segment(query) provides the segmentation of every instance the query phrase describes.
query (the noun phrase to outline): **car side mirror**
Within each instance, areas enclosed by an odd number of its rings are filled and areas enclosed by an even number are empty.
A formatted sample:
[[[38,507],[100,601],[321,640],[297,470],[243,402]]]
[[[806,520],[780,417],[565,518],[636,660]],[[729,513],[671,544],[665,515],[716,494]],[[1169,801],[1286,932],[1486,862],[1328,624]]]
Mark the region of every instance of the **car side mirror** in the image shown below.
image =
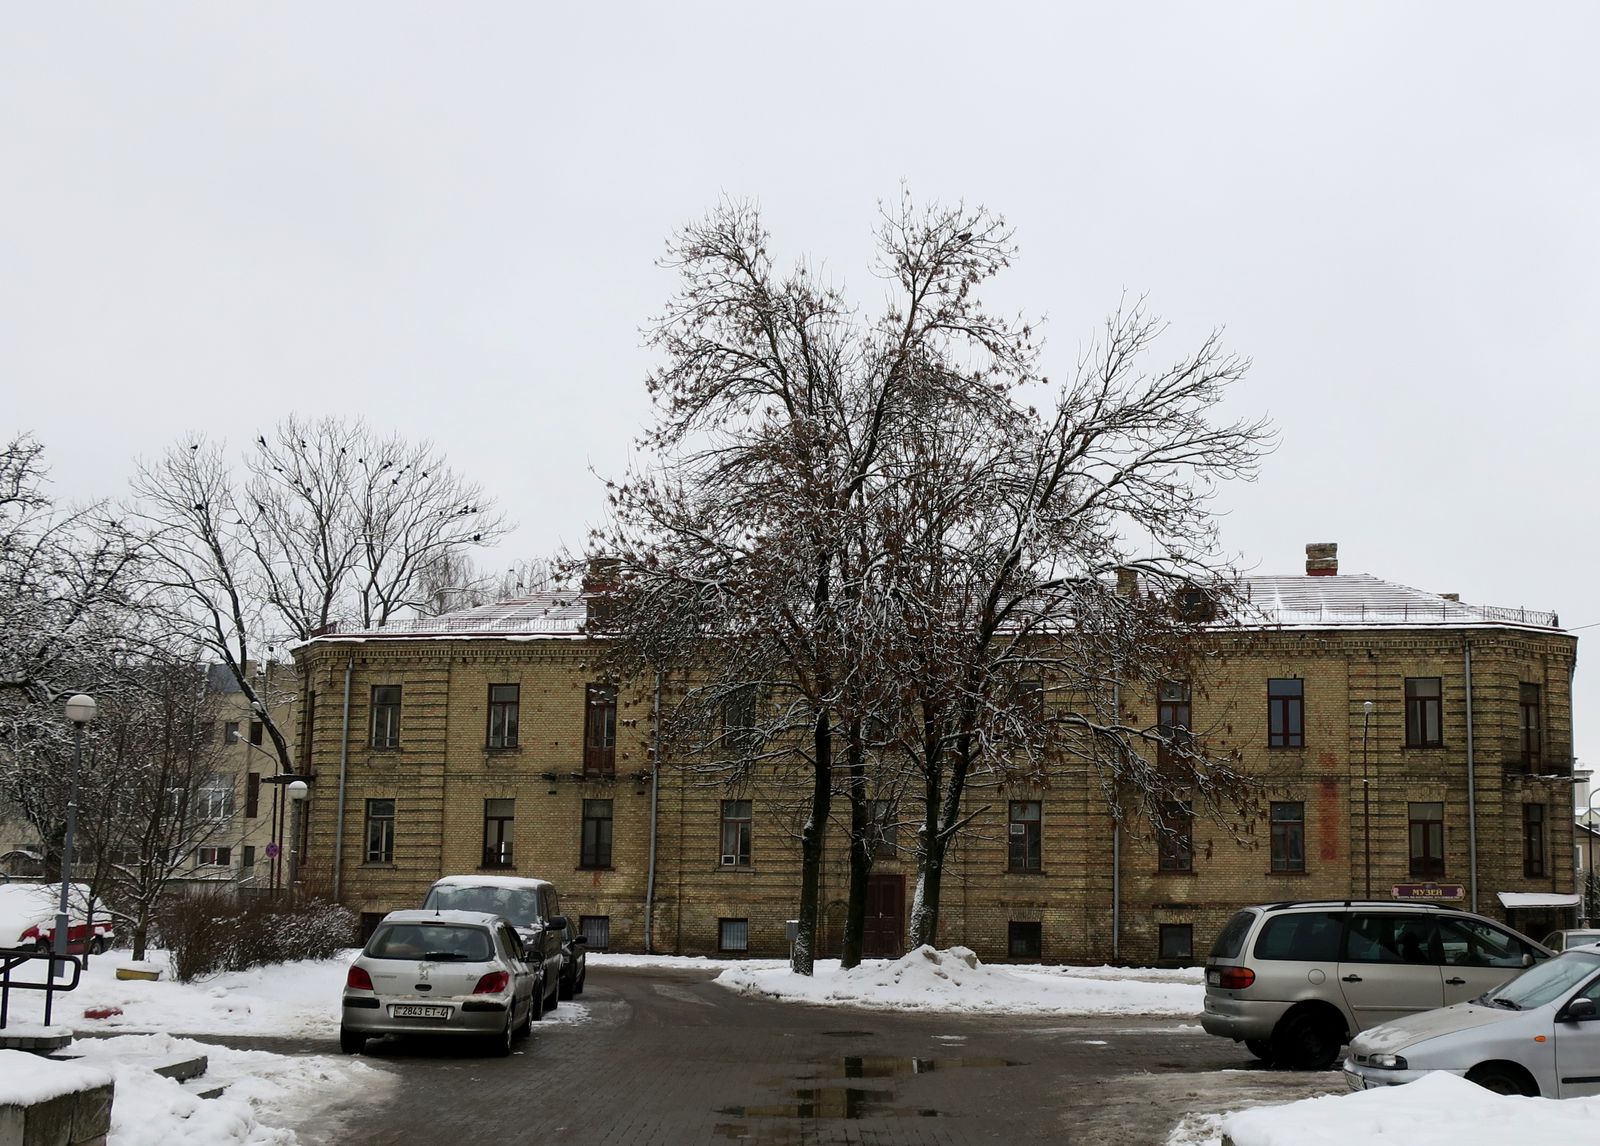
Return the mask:
[[[1531,952],[1524,951],[1521,960],[1521,965],[1524,969],[1532,967],[1535,962],[1535,958]]]
[[[1597,1018],[1597,1005],[1594,999],[1587,998],[1579,998],[1571,1001],[1567,1006],[1562,1017],[1563,1021],[1572,1022],[1591,1021]]]
[[[545,926],[547,930],[554,930],[558,931],[565,930],[568,924],[568,919],[564,916],[557,915],[548,917],[545,921]]]

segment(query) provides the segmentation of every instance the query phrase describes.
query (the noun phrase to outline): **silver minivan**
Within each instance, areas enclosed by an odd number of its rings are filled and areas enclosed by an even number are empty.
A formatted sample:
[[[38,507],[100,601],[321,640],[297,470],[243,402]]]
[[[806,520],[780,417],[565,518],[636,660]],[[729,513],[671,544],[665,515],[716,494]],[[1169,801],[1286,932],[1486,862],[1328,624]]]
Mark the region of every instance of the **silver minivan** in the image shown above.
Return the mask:
[[[507,918],[517,930],[525,949],[527,961],[537,977],[540,1003],[536,1010],[535,1021],[558,1006],[560,998],[572,996],[561,989],[567,960],[564,950],[569,921],[561,914],[558,894],[554,885],[544,880],[525,877],[481,874],[443,876],[431,886],[422,905],[425,909],[462,910],[487,912]]]
[[[1482,916],[1442,905],[1381,901],[1316,901],[1251,906],[1239,911],[1222,929],[1207,960],[1203,1028],[1209,1033],[1243,1042],[1255,1057],[1298,1069],[1326,1069],[1337,1060],[1341,1046],[1361,1030],[1414,1013],[1476,998],[1551,954],[1529,938]]]

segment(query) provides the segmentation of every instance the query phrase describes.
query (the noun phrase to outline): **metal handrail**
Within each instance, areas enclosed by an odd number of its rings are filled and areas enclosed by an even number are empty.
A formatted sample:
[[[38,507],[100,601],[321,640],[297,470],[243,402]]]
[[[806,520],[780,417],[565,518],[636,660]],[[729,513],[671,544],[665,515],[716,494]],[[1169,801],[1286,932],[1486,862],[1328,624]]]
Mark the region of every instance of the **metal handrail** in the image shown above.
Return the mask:
[[[60,955],[35,949],[0,948],[0,1029],[5,1029],[8,1018],[10,994],[12,989],[29,989],[45,991],[44,1025],[51,1025],[53,1001],[55,993],[74,990],[80,983],[83,964],[79,957],[70,954]],[[26,962],[44,960],[51,972],[43,983],[12,981],[12,969]],[[58,984],[53,973],[56,961],[72,965],[71,983]]]

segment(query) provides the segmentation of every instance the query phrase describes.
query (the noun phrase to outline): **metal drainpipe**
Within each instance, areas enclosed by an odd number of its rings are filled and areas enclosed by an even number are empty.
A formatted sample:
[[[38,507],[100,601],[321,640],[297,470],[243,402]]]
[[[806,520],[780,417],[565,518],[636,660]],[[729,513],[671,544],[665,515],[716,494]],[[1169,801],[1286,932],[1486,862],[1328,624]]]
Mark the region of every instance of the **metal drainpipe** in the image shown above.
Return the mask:
[[[1120,872],[1120,847],[1121,841],[1120,820],[1116,818],[1114,811],[1112,847],[1112,960],[1114,965],[1120,958],[1120,899],[1121,895]],[[1112,696],[1113,700],[1113,721],[1119,720],[1120,711],[1120,677],[1113,680]]]
[[[1471,910],[1477,913],[1479,906],[1477,863],[1478,859],[1475,787],[1475,768],[1473,730],[1472,680],[1472,660],[1470,639],[1464,642],[1465,707],[1466,727],[1466,762],[1468,797],[1469,883]]]
[[[651,802],[649,832],[649,847],[645,912],[645,954],[653,954],[653,906],[656,872],[658,811],[661,737],[660,732],[661,674],[658,670],[654,676],[651,780]]]
[[[343,829],[345,818],[350,712],[351,681],[353,670],[353,654],[348,659],[345,673],[337,807],[334,828],[334,863],[332,895],[334,901],[339,902],[342,880]]]

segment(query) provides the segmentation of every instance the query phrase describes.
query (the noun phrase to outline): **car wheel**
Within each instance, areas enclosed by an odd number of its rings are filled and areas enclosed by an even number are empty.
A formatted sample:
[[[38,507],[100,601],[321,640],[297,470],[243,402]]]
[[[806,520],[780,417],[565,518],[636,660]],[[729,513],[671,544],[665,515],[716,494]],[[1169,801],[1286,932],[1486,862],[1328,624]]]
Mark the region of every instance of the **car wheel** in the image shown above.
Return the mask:
[[[530,1002],[529,1023],[540,1022],[544,1016],[544,1002],[545,992],[542,976],[536,983]]]
[[[582,994],[586,977],[586,962],[574,980],[572,994],[575,996]]]
[[[561,996],[559,971],[556,978],[549,983],[550,990],[546,999],[545,1007],[546,1011],[553,1011],[557,1009]]]
[[[339,1036],[340,1052],[349,1055],[357,1054],[363,1051],[367,1042],[367,1036],[349,1030],[341,1025]]]
[[[1310,1011],[1304,1011],[1288,1016],[1275,1027],[1270,1043],[1273,1060],[1296,1070],[1326,1070],[1336,1061],[1343,1041],[1343,1032],[1337,1021],[1329,1016]]]
[[[1486,1064],[1474,1068],[1467,1073],[1466,1078],[1490,1091],[1499,1094],[1538,1097],[1537,1087],[1530,1087],[1528,1080],[1516,1071],[1509,1068],[1493,1064]]]
[[[52,951],[52,945],[50,941],[44,939],[40,939],[35,942],[34,947],[35,951],[40,954],[50,954]]]
[[[516,1034],[518,1039],[530,1037],[534,1020],[534,1003],[531,999],[522,1021],[516,1028]]]
[[[1264,1039],[1247,1039],[1243,1041],[1247,1050],[1257,1059],[1265,1063],[1270,1063],[1274,1059],[1270,1040]]]
[[[100,955],[104,953],[107,948],[107,943],[103,937],[96,937],[91,942],[89,946],[89,952],[93,955]]]
[[[504,1029],[498,1035],[492,1036],[491,1053],[497,1057],[509,1056],[512,1051],[514,1040],[514,1034],[512,1014],[508,1011]]]
[[[569,976],[564,974],[559,981],[559,1000],[568,1000],[572,999],[575,992],[575,976]]]

